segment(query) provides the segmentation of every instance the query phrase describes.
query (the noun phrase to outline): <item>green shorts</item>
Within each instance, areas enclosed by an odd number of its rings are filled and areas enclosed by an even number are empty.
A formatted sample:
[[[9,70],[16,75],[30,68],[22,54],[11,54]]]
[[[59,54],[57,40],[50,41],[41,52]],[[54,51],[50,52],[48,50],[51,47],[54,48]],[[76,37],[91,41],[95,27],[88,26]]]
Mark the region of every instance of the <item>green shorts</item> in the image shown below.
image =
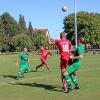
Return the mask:
[[[81,62],[79,61],[72,64],[72,65],[67,67],[66,69],[69,74],[73,73],[79,69],[81,65]]]
[[[26,70],[27,67],[28,69],[29,65],[27,64],[21,64],[20,67],[21,72],[22,71]]]

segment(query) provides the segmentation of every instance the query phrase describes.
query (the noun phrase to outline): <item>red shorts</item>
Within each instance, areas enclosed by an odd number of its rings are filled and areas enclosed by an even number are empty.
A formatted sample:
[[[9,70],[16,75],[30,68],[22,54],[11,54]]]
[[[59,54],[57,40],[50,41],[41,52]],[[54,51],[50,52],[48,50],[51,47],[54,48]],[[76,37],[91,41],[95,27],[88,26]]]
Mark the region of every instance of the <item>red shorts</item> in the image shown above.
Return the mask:
[[[73,64],[73,62],[71,58],[70,60],[69,58],[68,63],[69,66]]]
[[[61,69],[66,69],[66,68],[68,64],[68,60],[69,60],[68,56],[63,56],[65,57],[61,57],[60,61],[61,59],[60,64]]]
[[[41,58],[42,64],[46,64],[46,59]]]

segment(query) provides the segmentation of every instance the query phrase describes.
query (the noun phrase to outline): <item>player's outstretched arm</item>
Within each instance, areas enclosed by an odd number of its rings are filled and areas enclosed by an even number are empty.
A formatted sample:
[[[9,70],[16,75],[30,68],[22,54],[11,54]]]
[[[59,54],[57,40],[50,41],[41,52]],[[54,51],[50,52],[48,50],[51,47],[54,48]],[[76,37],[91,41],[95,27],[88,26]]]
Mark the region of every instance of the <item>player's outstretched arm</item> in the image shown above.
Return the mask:
[[[35,55],[36,55],[40,54],[40,50],[36,51],[35,50]]]
[[[49,55],[52,56],[52,52],[53,51],[49,50]]]
[[[53,44],[55,44],[55,41],[52,42],[50,36],[50,34],[47,35],[48,41],[48,43],[52,45]]]
[[[41,52],[39,49],[37,52],[36,50],[37,54],[37,55],[42,53]]]

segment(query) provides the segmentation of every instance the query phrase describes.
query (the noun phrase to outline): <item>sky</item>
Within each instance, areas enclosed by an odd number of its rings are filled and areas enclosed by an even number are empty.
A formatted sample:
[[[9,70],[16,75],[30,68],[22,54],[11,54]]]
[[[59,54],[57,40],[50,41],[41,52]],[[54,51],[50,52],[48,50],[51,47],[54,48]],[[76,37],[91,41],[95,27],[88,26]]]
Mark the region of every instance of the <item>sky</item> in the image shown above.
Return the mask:
[[[47,30],[48,28],[51,35],[51,37],[55,39],[59,38],[59,34],[62,30],[63,32],[63,19],[69,14],[73,13],[74,11],[74,0],[0,0],[0,15],[4,13],[5,12],[9,12],[11,16],[13,16],[15,20],[19,21],[18,20],[19,18],[19,14],[21,14],[25,17],[26,25],[28,26],[30,20],[32,23],[33,28],[42,29],[46,28]],[[77,2],[77,12],[82,11],[95,12],[100,13],[100,0],[76,0]],[[61,8],[62,8],[63,5],[66,5],[68,9],[67,12],[62,12]]]

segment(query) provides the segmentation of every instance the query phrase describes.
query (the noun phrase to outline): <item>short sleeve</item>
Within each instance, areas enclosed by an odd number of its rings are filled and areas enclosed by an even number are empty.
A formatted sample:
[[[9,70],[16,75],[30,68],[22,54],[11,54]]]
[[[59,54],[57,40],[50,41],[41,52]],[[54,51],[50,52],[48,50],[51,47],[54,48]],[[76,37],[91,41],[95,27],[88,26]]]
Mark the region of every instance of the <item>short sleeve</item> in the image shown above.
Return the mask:
[[[78,50],[78,54],[83,54],[84,52],[84,47],[82,45],[77,48]]]
[[[55,40],[55,43],[58,47],[59,43],[59,40]]]
[[[29,54],[27,53],[28,58],[29,56]]]

